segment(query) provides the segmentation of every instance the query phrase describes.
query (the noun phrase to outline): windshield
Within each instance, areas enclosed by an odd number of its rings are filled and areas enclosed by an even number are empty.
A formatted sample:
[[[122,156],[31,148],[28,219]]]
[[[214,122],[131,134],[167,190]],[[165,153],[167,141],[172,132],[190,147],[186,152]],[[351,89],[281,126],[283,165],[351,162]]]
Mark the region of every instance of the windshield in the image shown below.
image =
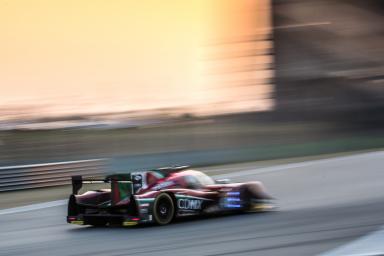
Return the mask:
[[[196,177],[200,184],[204,186],[208,185],[212,185],[215,184],[214,180],[210,177],[203,173],[198,173],[196,176]]]
[[[211,185],[215,184],[214,180],[210,177],[200,172],[194,172],[193,175],[184,176],[187,183],[190,187],[195,187],[195,188],[203,186]]]

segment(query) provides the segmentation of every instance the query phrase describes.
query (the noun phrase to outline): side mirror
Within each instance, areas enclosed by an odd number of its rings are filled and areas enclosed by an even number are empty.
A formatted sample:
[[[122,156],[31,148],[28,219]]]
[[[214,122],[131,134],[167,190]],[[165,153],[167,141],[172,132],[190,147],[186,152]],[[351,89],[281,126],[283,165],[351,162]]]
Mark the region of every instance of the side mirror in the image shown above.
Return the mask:
[[[219,179],[215,180],[216,184],[229,184],[231,182],[230,179],[224,178],[226,179]]]

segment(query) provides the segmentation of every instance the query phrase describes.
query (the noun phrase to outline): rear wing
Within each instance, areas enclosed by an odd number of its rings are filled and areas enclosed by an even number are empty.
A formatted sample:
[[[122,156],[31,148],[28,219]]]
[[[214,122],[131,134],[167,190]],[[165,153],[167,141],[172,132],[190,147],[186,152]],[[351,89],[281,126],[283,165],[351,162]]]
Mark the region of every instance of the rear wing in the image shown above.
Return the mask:
[[[83,184],[94,184],[109,183],[111,190],[111,205],[117,205],[129,199],[134,193],[133,186],[133,182],[129,180],[124,179],[104,178],[106,179],[98,178],[84,178],[81,176],[72,176],[72,191],[73,195],[77,195],[80,189],[82,188]]]
[[[131,193],[136,195],[136,192],[142,188],[146,188],[148,184],[148,176],[155,176],[159,178],[164,178],[168,176],[173,173],[185,170],[189,168],[189,166],[176,166],[174,167],[165,167],[146,171],[127,173],[114,174],[106,176],[105,178],[99,177],[89,177],[85,178],[79,175],[75,176],[72,176],[72,192],[75,196],[79,192],[82,187],[82,184],[111,183],[111,189],[113,189],[115,183],[122,184],[131,184]]]
[[[83,178],[84,177],[80,175],[76,175],[71,177],[72,183],[72,194],[77,195],[80,190],[81,189],[83,184],[90,184],[105,183],[109,183],[108,181],[102,178],[97,177],[93,177]]]

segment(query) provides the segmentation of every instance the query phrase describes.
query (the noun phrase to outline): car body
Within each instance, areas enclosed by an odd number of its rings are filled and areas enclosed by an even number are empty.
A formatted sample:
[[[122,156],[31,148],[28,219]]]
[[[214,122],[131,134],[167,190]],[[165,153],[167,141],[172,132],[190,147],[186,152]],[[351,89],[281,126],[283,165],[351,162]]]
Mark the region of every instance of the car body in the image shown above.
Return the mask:
[[[72,176],[73,192],[69,199],[67,222],[73,224],[103,226],[109,224],[120,224],[124,226],[129,226],[141,223],[156,223],[162,225],[168,224],[175,218],[184,216],[214,214],[226,212],[263,211],[271,208],[271,198],[266,192],[261,182],[256,181],[241,183],[229,183],[225,180],[216,181],[200,171],[193,170],[185,165],[181,167],[166,167],[148,171],[109,175],[103,179],[85,179],[80,176]],[[93,190],[80,194],[78,193],[84,183],[109,183],[111,188]]]

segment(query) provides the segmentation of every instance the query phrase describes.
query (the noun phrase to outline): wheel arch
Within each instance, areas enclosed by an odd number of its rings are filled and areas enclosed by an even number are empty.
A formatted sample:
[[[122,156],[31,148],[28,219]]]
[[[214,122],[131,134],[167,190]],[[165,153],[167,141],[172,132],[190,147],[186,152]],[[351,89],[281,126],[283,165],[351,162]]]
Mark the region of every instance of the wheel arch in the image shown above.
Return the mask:
[[[246,191],[247,191],[251,197],[259,199],[273,199],[273,197],[268,194],[262,182],[256,181],[252,181],[254,182],[248,182],[244,183],[241,187]]]

